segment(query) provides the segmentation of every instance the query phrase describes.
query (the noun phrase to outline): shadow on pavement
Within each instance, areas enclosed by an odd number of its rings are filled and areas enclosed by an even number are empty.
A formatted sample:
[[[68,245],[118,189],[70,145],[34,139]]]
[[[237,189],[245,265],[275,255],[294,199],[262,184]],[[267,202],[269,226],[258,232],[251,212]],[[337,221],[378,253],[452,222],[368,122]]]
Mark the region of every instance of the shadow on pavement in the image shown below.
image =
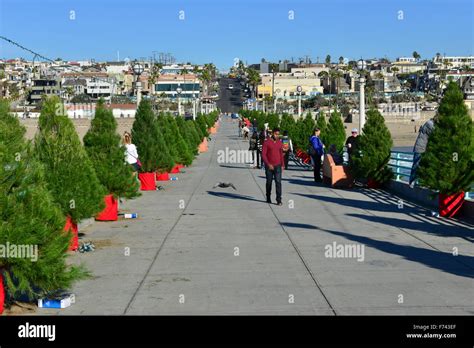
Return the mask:
[[[297,195],[326,202],[347,206],[359,209],[365,209],[371,211],[393,212],[400,211],[396,203],[385,203],[353,199],[336,197],[320,196],[322,195],[299,193],[295,192],[294,194]],[[404,209],[404,213],[411,212],[426,212],[418,208],[414,208],[406,206]]]
[[[323,230],[329,233],[354,241],[390,254],[399,255],[407,260],[423,264],[431,268],[435,268],[448,273],[467,278],[474,278],[474,270],[468,265],[472,265],[474,262],[474,257],[470,256],[460,255],[454,256],[450,253],[443,252],[435,250],[421,248],[412,246],[400,245],[385,241],[381,241],[365,237],[352,235],[348,233],[329,230]]]
[[[282,222],[281,225],[292,228],[312,229],[319,229],[318,227],[313,225],[300,223],[284,222]]]
[[[443,224],[430,223],[426,221],[412,221],[399,219],[388,217],[375,216],[359,214],[346,214],[349,216],[369,221],[375,223],[383,224],[395,227],[425,232],[439,236],[446,237],[456,237],[464,239],[470,242],[474,242],[474,230],[464,227],[453,225],[448,226]]]
[[[261,202],[266,203],[266,201],[257,199],[251,196],[236,194],[235,193],[223,192],[207,191],[207,193],[214,196],[223,198],[236,199],[251,201]]]
[[[249,169],[248,167],[244,166],[238,166],[224,165],[220,165],[218,166],[226,168],[239,169]]]

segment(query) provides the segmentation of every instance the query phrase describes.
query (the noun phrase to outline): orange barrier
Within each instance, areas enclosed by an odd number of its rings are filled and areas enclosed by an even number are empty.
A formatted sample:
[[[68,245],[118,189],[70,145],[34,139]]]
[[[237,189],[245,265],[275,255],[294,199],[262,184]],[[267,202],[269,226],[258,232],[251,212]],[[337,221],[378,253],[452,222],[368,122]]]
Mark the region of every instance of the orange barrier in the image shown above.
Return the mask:
[[[198,149],[199,151],[199,153],[207,152],[208,150],[208,145],[207,138],[204,138],[202,142],[200,144]]]

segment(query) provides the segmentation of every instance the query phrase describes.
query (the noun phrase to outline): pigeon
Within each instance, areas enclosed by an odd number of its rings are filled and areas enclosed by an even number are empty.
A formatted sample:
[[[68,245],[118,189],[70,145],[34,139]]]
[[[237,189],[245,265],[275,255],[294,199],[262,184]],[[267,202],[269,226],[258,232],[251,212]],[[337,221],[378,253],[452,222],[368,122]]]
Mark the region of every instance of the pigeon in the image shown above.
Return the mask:
[[[216,183],[213,187],[214,188],[218,187],[222,188],[226,188],[231,187],[235,190],[236,190],[236,187],[231,183],[227,183],[220,182]]]

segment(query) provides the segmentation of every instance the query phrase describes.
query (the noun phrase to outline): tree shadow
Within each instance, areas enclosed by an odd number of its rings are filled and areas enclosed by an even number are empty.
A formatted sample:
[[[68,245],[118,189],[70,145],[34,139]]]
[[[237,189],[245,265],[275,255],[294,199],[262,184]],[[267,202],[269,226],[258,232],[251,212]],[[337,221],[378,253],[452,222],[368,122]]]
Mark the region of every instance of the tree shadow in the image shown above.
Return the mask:
[[[257,199],[251,196],[238,194],[229,192],[223,192],[207,191],[208,194],[217,197],[222,198],[237,199],[249,201],[261,202],[266,203],[266,201]]]
[[[310,224],[297,223],[287,222],[282,222],[281,225],[292,228],[310,229],[319,229],[318,227]]]
[[[226,165],[222,165],[222,164],[218,166],[226,168],[241,169],[249,169],[248,167],[244,166],[238,166]]]
[[[323,230],[329,233],[354,241],[390,254],[398,255],[407,260],[423,264],[431,268],[438,269],[444,272],[467,278],[474,278],[474,269],[470,266],[474,264],[474,257],[471,256],[461,255],[454,256],[450,253],[416,247],[412,246],[395,244],[390,242],[377,240],[361,236],[358,236],[343,232],[328,230]]]
[[[392,212],[400,211],[397,204],[384,202],[385,203],[345,198],[337,197],[331,197],[314,194],[310,194],[300,193],[295,192],[294,194],[297,195],[326,202],[355,208],[359,209],[363,209],[371,211],[375,211]],[[414,212],[420,212],[422,209],[405,206],[405,212],[409,211]]]
[[[400,228],[414,230],[445,237],[455,237],[464,239],[470,242],[474,242],[474,230],[466,227],[455,225],[448,225],[432,223],[425,221],[413,221],[394,218],[359,214],[346,214],[349,216],[366,220],[372,222]]]

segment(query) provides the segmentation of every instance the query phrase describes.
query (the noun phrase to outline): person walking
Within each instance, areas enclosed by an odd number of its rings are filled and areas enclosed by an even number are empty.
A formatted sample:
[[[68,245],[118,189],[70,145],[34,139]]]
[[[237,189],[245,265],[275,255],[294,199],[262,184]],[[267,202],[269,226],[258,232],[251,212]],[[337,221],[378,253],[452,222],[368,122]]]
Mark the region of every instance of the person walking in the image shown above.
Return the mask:
[[[134,172],[134,176],[136,176],[138,171],[140,170],[140,161],[139,163],[137,148],[132,142],[131,134],[128,132],[124,132],[123,141],[123,143],[125,147],[125,152],[126,162],[132,166]]]
[[[409,187],[414,188],[417,177],[417,170],[420,164],[421,159],[422,155],[426,150],[427,144],[430,136],[433,131],[435,126],[435,122],[434,117],[425,122],[419,129],[419,133],[415,142],[413,150],[414,153],[413,158],[413,163],[410,175],[409,182]]]
[[[260,169],[263,164],[262,156],[263,146],[265,139],[265,133],[266,132],[262,131],[258,133],[257,142],[257,168]]]
[[[353,128],[351,132],[351,136],[348,137],[345,143],[349,157],[349,161],[351,161],[352,154],[356,153],[357,150],[358,152],[358,140],[359,142],[358,134],[358,130],[357,128]]]
[[[286,129],[283,133],[282,142],[284,157],[284,166],[285,170],[288,170],[289,155],[293,152],[293,145],[291,140],[289,137],[288,132]]]
[[[249,151],[251,152],[252,162],[252,168],[254,168],[256,167],[255,163],[255,159],[257,150],[258,134],[255,132],[253,132],[251,137],[249,141]]]
[[[284,159],[281,140],[279,139],[280,131],[278,128],[274,128],[271,137],[265,140],[263,146],[262,157],[265,164],[266,184],[266,199],[267,203],[271,203],[271,193],[273,180],[275,180],[276,192],[276,202],[280,207],[282,204],[282,187],[281,183],[283,166],[284,166]]]
[[[313,162],[314,176],[314,182],[322,182],[321,173],[321,157],[324,153],[324,145],[320,139],[320,129],[315,127],[313,135],[310,138],[309,153]]]

